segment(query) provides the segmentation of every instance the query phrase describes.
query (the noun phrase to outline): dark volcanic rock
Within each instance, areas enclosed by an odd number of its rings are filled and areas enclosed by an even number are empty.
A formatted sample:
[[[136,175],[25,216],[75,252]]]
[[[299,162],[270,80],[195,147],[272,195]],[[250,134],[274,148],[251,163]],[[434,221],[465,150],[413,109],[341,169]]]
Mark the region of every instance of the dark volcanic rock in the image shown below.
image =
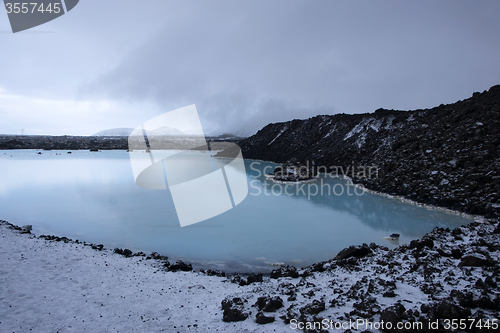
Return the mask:
[[[467,319],[471,314],[470,309],[465,309],[447,300],[443,300],[443,301],[436,305],[435,312],[436,318],[449,319]]]
[[[285,266],[281,266],[281,267],[277,269],[272,271],[270,277],[275,279],[278,278],[283,277],[287,277],[298,278],[299,276],[298,272],[295,266],[287,265]]]
[[[486,259],[473,255],[467,255],[461,258],[460,266],[474,266],[476,267],[489,266],[491,265],[489,261]]]
[[[376,166],[372,175],[348,173],[354,182],[376,191],[403,196],[421,203],[445,207],[464,212],[492,217],[500,217],[500,148],[500,86],[496,85],[481,93],[474,93],[472,97],[455,103],[423,110],[401,111],[379,109],[372,113],[347,115],[343,114],[318,116],[308,119],[269,124],[252,136],[239,143],[245,158],[283,163],[294,158],[303,165],[314,162],[316,166],[335,167],[336,175],[341,166],[344,172],[349,166]]]
[[[344,249],[339,252],[335,258],[339,260],[351,258],[351,257],[360,258],[364,257],[372,253],[372,250],[365,244],[362,245],[364,246],[351,246],[348,248]]]
[[[404,318],[403,318],[406,310],[404,306],[402,304],[398,303],[393,306],[387,308],[383,310],[382,311],[380,315],[380,320],[385,322],[388,323],[388,322],[392,323],[392,327],[396,327],[397,323],[402,322]],[[391,330],[386,330],[389,331],[393,331]]]
[[[303,314],[308,315],[306,314],[313,315],[317,314],[320,312],[325,310],[325,302],[316,300],[315,299],[312,303],[308,304],[300,309],[300,312]]]
[[[161,255],[160,254],[156,252],[152,252],[150,256],[152,259],[161,259]]]
[[[243,286],[251,284],[257,282],[263,282],[263,274],[261,273],[258,273],[254,274],[250,274],[246,279],[240,277],[239,280],[239,285]]]
[[[259,311],[256,315],[256,323],[260,324],[264,324],[271,323],[275,321],[275,319],[274,317],[270,317],[266,316],[261,312]]]
[[[222,307],[223,311],[223,322],[230,322],[243,321],[248,317],[248,313],[243,312],[243,301],[239,298],[235,298],[231,299],[226,299],[221,302]]]
[[[87,150],[96,149],[91,151],[118,149],[123,150],[128,149],[128,137],[108,136],[46,136],[38,135],[34,136],[26,135],[19,136],[5,135],[0,135],[0,149],[33,149],[56,150]],[[67,154],[71,154],[71,152],[67,152]]]
[[[432,239],[428,239],[424,238],[423,239],[417,240],[412,240],[410,243],[409,248],[412,249],[417,249],[417,251],[421,251],[424,247],[429,247],[427,248],[431,249],[434,247],[434,243]]]
[[[132,255],[133,254],[131,250],[127,249],[114,248],[114,253],[120,254],[126,257],[131,257]]]
[[[296,158],[292,158],[292,159],[283,164],[275,169],[272,176],[274,180],[288,182],[293,182],[309,180],[313,179],[317,174],[316,170],[313,165],[309,165],[308,161],[305,165],[301,164]]]
[[[184,263],[183,261],[179,260],[174,264],[170,264],[172,265],[168,266],[167,270],[170,271],[192,271],[193,269],[191,264]]]
[[[205,273],[206,275],[211,276],[225,277],[226,275],[226,273],[222,271],[218,270],[213,270],[210,269],[206,270],[200,270],[201,273]]]
[[[388,297],[392,298],[397,296],[397,295],[394,291],[390,290],[388,291],[384,293],[383,292],[383,297]]]
[[[94,249],[97,250],[102,251],[104,247],[103,244],[95,245],[95,244],[91,246],[93,250]]]
[[[223,310],[223,321],[226,322],[232,322],[241,321],[245,320],[248,316],[248,314],[243,312],[239,309],[233,308],[228,308]]]
[[[271,297],[267,296],[262,296],[264,297],[259,297],[256,303],[255,304],[258,308],[258,309],[263,311],[266,312],[273,312],[280,308],[284,306],[283,300],[278,296]]]

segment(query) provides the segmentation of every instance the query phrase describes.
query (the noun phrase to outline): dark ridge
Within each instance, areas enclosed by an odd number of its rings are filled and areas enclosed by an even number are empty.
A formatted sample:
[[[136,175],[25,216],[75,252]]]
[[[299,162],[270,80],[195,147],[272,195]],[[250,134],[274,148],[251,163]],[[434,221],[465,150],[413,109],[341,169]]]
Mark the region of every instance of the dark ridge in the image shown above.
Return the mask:
[[[26,135],[20,136],[4,135],[0,135],[0,149],[33,149],[56,150],[88,150],[92,149],[99,150],[109,150],[118,149],[123,150],[128,149],[128,137],[111,136],[107,137],[93,136],[37,136]]]
[[[55,150],[91,150],[95,151],[102,150],[125,150],[129,149],[129,141],[127,136],[72,136],[26,135],[0,135],[0,150],[15,149],[32,149]],[[206,141],[213,142],[221,141],[230,142],[238,142],[242,138],[234,137],[226,137],[221,136],[217,137],[206,137]],[[178,148],[180,142],[172,141],[175,148]]]
[[[421,203],[435,205],[473,214],[495,217],[500,216],[500,163],[498,146],[500,142],[500,84],[482,93],[475,92],[472,97],[455,103],[422,110],[402,111],[379,109],[372,113],[348,115],[344,114],[316,116],[308,119],[269,124],[252,136],[239,143],[245,158],[283,163],[293,158],[304,164],[314,162],[316,166],[337,166],[342,168],[375,165],[379,168],[377,177],[352,177],[354,182],[361,184],[370,189],[390,194],[403,196]]]

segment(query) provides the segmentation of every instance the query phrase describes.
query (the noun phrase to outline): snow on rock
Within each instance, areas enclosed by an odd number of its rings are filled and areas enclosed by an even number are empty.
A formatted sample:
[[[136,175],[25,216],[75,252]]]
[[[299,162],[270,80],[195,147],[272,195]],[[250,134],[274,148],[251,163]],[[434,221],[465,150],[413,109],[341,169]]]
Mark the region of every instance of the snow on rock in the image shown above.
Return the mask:
[[[286,125],[271,142],[270,141],[268,145],[271,145],[276,139],[280,137],[283,132],[286,131],[287,127]]]
[[[338,128],[334,125],[329,131],[323,138],[326,138],[332,135],[337,129]]]
[[[343,140],[345,141],[350,138],[354,135],[357,134],[362,131],[366,122],[367,121],[363,121],[359,123],[351,130],[351,131],[347,133]]]
[[[452,230],[437,228],[422,238],[392,250],[374,244],[349,247],[341,251],[334,259],[298,269],[292,266],[284,266],[274,270],[270,277],[254,276],[243,279],[237,274],[226,278],[197,272],[167,272],[163,260],[147,260],[142,256],[125,257],[98,246],[88,246],[63,238],[38,238],[6,222],[0,224],[0,271],[3,277],[0,292],[0,331],[73,332],[123,331],[130,332],[158,332],[162,331],[197,332],[219,331],[224,332],[294,332],[294,323],[301,322],[320,323],[323,319],[339,322],[362,320],[370,322],[423,322],[439,320],[442,326],[445,319],[497,319],[500,308],[500,226],[496,220],[475,223]],[[367,331],[365,326],[350,331],[357,332]]]

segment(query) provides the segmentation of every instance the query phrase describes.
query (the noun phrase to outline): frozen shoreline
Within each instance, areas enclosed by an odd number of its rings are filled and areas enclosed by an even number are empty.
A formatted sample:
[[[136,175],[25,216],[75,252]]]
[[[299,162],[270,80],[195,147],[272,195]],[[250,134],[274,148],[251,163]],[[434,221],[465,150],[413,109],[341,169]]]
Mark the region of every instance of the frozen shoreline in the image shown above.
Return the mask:
[[[472,224],[450,231],[438,228],[421,239],[393,250],[374,245],[353,246],[340,252],[334,259],[297,270],[292,267],[281,267],[260,282],[241,284],[238,276],[227,278],[207,275],[197,272],[166,272],[161,260],[148,260],[144,257],[125,257],[107,249],[100,251],[79,243],[47,240],[30,234],[21,234],[17,227],[2,221],[0,225],[0,270],[3,280],[0,290],[0,331],[73,332],[192,332],[220,331],[225,332],[260,332],[264,331],[295,332],[287,321],[315,322],[324,319],[346,322],[363,318],[373,323],[390,318],[402,321],[424,322],[433,319],[445,320],[448,312],[443,312],[443,307],[462,317],[498,319],[500,294],[499,286],[500,227],[489,222]],[[274,322],[263,325],[255,323],[260,306],[265,318],[274,318]],[[224,323],[223,318],[242,321]],[[272,299],[280,298],[277,306]],[[225,300],[225,309],[220,305]]]
[[[0,226],[0,269],[2,280],[0,291],[0,332],[56,332],[128,332],[215,331],[232,332],[243,327],[241,323],[223,323],[220,302],[227,293],[236,292],[239,286],[229,282],[224,278],[189,272],[164,272],[159,261],[136,257],[126,258],[108,249],[98,251],[82,244],[47,241],[30,234],[21,234],[2,222]]]

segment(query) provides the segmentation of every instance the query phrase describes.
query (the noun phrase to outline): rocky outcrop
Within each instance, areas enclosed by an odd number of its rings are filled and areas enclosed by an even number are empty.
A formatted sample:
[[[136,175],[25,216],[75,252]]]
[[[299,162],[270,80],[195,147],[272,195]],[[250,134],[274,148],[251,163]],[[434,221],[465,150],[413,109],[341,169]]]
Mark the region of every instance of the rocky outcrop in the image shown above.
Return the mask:
[[[170,271],[182,271],[186,272],[188,271],[192,271],[193,269],[192,265],[188,263],[184,263],[183,261],[179,260],[177,260],[176,263],[172,264],[167,266],[167,270]]]
[[[349,247],[341,251],[334,259],[299,269],[292,266],[284,266],[274,271],[270,279],[264,279],[261,284],[232,295],[226,300],[245,298],[249,302],[239,302],[231,307],[238,309],[236,318],[240,320],[257,307],[256,322],[263,324],[276,318],[282,319],[285,324],[294,327],[303,327],[306,332],[319,332],[323,322],[353,323],[368,323],[383,322],[387,324],[378,330],[363,326],[354,331],[367,331],[402,332],[425,331],[432,326],[432,332],[446,332],[451,319],[463,319],[478,325],[491,325],[491,319],[496,318],[500,309],[500,237],[497,219],[483,222],[476,222],[453,230],[437,228],[423,237],[391,250],[374,244]],[[466,331],[474,332],[484,331],[475,326]],[[403,328],[397,328],[398,323],[406,324]],[[414,329],[418,323],[424,329]],[[273,317],[266,315],[273,312]]]
[[[262,296],[264,297],[259,297],[256,303],[255,302],[255,306],[257,306],[259,310],[266,312],[274,312],[278,309],[282,308],[284,305],[283,300],[278,296],[271,297],[267,296]]]
[[[266,324],[271,323],[275,321],[275,318],[271,316],[267,316],[263,314],[263,313],[259,311],[256,315],[256,323],[261,324]]]
[[[290,265],[285,265],[287,266],[282,266],[277,269],[272,271],[270,277],[276,279],[282,277],[289,277],[296,278],[299,276],[298,272],[296,268]]]
[[[242,311],[244,303],[241,298],[236,297],[232,299],[226,299],[221,302],[222,307],[223,311],[223,322],[231,322],[242,321],[247,318],[249,314]]]
[[[275,181],[284,182],[295,182],[306,181],[311,180],[316,178],[317,174],[315,166],[308,163],[305,165],[302,164],[294,158],[283,164],[275,169],[272,175],[265,176]]]
[[[500,84],[482,93],[474,93],[471,98],[451,104],[423,110],[401,111],[380,109],[372,113],[348,115],[318,116],[305,120],[296,120],[268,125],[251,137],[239,142],[244,158],[264,160],[283,163],[295,157],[299,163],[327,167],[327,171],[345,174],[369,189],[395,195],[400,195],[418,202],[445,207],[464,212],[492,217],[500,216],[500,115]]]
[[[21,136],[5,135],[0,135],[0,149],[33,149],[56,150],[89,150],[93,149],[93,151],[119,149],[124,150],[128,148],[128,137],[106,136],[108,137],[96,136],[98,137],[88,136],[31,136],[25,135]]]

